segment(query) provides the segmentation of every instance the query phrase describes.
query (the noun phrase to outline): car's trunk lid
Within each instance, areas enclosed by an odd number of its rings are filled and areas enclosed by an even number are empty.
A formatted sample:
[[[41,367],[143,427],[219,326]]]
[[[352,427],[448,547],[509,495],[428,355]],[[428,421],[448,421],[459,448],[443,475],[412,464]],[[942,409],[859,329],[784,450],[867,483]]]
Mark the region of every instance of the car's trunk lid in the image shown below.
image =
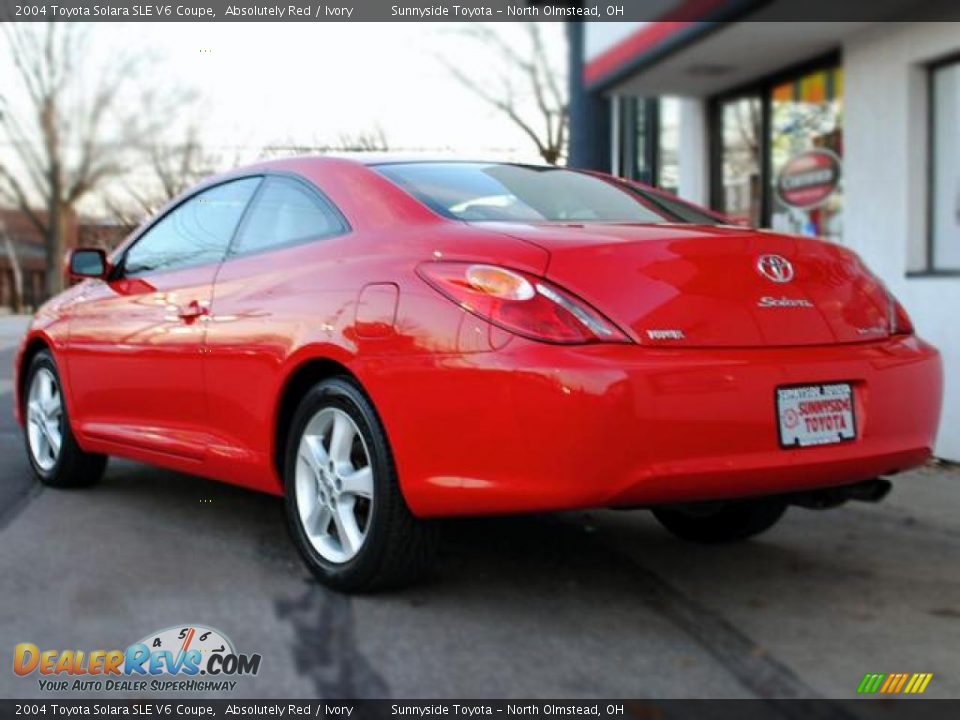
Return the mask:
[[[707,347],[808,345],[864,342],[888,335],[886,291],[851,252],[824,241],[726,226],[640,225],[597,223],[544,223],[540,224],[496,224],[500,231],[544,248],[551,254],[546,277],[583,298],[646,344]]]

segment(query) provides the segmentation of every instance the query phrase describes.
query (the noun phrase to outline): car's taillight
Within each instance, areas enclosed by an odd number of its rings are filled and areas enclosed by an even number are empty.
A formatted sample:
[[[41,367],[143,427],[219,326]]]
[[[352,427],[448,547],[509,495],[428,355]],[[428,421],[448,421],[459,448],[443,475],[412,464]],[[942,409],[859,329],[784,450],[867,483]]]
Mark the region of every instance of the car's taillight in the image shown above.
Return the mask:
[[[630,343],[630,339],[610,321],[586,303],[551,283],[526,273],[489,264],[452,262],[431,262],[418,266],[418,273],[430,285],[466,310],[510,332],[539,341],[568,344],[599,342]]]
[[[908,314],[902,305],[888,289],[887,293],[888,303],[888,318],[889,330],[891,335],[912,335],[914,332],[914,327]]]
[[[870,278],[885,293],[887,302],[887,317],[889,335],[911,335],[915,332],[913,324],[906,310],[887,286],[885,282],[872,272],[857,255],[856,260],[862,272]]]

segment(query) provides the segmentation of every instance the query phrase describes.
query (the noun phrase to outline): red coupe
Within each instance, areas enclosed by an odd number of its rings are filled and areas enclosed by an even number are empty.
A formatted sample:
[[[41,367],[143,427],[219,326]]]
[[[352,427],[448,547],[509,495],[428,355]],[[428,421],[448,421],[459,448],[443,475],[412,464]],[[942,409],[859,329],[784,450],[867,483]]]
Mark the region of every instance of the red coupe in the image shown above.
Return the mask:
[[[17,357],[16,407],[33,469],[42,482],[57,487],[88,485],[99,478],[112,454],[285,496],[292,539],[311,570],[329,586],[360,591],[408,580],[427,567],[437,544],[435,517],[596,507],[650,507],[668,530],[687,540],[714,542],[745,538],[772,527],[790,503],[818,507],[882,497],[890,485],[882,477],[922,464],[930,454],[941,406],[941,366],[938,352],[915,335],[904,309],[852,251],[826,242],[731,226],[717,215],[656,191],[606,176],[551,167],[469,162],[380,162],[303,158],[265,163],[210,180],[171,203],[108,257],[92,248],[73,251],[68,271],[81,282],[40,308]]]

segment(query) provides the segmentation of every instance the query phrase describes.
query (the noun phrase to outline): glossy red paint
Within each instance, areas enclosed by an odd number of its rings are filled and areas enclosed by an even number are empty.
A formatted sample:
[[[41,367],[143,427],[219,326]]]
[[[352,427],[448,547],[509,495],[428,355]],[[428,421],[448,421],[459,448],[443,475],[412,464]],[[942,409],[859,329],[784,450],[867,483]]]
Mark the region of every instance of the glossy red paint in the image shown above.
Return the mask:
[[[500,513],[610,505],[625,506],[770,494],[849,483],[913,467],[929,457],[940,413],[941,371],[938,352],[915,336],[890,334],[888,294],[850,251],[823,242],[731,227],[679,225],[519,224],[465,223],[440,217],[369,167],[347,160],[305,158],[266,163],[243,172],[293,174],[320,188],[350,223],[349,233],[214,264],[126,279],[84,281],[41,308],[18,354],[17,415],[20,420],[24,358],[42,343],[51,347],[64,379],[68,411],[80,445],[87,451],[119,455],[278,494],[283,491],[276,461],[282,399],[291,379],[312,362],[345,369],[362,385],[384,422],[407,503],[418,516]],[[543,278],[589,303],[619,327],[633,342],[554,345],[516,336],[461,308],[424,281],[417,267],[434,261],[491,263]],[[778,385],[839,382],[853,383],[859,428],[854,442],[801,449],[779,448],[773,396]],[[792,282],[778,286],[757,272],[757,258],[768,253],[786,257],[797,270]],[[758,305],[765,296],[809,303],[800,307]]]

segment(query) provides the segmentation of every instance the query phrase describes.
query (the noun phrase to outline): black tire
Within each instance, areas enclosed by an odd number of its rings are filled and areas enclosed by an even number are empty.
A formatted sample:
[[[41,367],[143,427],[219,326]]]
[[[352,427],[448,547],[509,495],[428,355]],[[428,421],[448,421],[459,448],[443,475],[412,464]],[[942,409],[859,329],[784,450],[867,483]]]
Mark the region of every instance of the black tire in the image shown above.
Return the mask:
[[[755,536],[767,530],[777,523],[784,514],[787,506],[782,501],[771,499],[752,499],[685,506],[667,506],[653,509],[653,513],[659,522],[672,534],[686,541],[707,544],[712,544],[739,541]]]
[[[438,528],[434,523],[414,518],[402,495],[392,455],[383,427],[370,401],[349,377],[336,377],[318,383],[303,398],[294,415],[286,443],[284,475],[287,523],[292,540],[308,568],[323,585],[345,592],[367,592],[406,585],[421,577],[432,566],[439,544]],[[320,554],[308,537],[300,517],[296,488],[297,458],[301,439],[311,420],[328,407],[342,410],[352,419],[363,440],[373,474],[373,500],[366,519],[366,536],[355,556],[344,562],[333,562]]]
[[[27,456],[34,473],[40,482],[47,486],[58,488],[78,488],[91,486],[102,478],[107,464],[107,456],[84,452],[77,443],[71,428],[68,411],[64,397],[62,380],[52,354],[47,350],[42,350],[31,360],[26,376],[26,381],[23,387],[23,418],[28,419],[29,392],[35,377],[42,371],[46,371],[53,375],[60,397],[61,407],[59,425],[61,436],[61,449],[52,466],[45,468],[37,461],[31,448],[29,434],[29,422],[24,422],[24,443]]]

